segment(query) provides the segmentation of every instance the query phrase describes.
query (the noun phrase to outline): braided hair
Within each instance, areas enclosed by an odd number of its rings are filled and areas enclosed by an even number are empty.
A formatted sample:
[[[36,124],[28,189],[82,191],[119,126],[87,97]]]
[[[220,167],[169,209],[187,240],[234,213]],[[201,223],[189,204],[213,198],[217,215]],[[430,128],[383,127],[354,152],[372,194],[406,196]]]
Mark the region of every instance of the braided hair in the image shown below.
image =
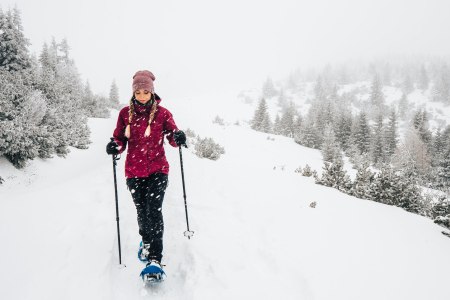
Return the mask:
[[[152,92],[150,101],[151,105],[148,124],[144,135],[145,137],[149,137],[151,132],[151,124],[154,119],[158,104],[156,100],[155,93],[153,93]],[[131,126],[134,114],[134,103],[136,99],[135,98],[134,93],[130,100],[129,107],[129,111],[128,124],[126,127],[125,132],[125,136],[129,139],[131,135]]]

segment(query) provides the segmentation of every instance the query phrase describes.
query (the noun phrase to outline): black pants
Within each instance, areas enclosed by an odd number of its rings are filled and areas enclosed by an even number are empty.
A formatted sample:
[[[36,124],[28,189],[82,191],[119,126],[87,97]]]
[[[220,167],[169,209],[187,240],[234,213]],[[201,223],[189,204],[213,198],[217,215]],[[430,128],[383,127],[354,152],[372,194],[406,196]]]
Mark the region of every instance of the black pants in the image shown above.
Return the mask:
[[[127,178],[127,186],[130,191],[137,210],[137,219],[139,227],[139,233],[142,237],[143,243],[150,244],[149,260],[154,259],[161,262],[163,246],[163,237],[164,225],[162,211],[162,205],[166,188],[168,183],[168,175],[160,173],[156,173],[144,178]]]

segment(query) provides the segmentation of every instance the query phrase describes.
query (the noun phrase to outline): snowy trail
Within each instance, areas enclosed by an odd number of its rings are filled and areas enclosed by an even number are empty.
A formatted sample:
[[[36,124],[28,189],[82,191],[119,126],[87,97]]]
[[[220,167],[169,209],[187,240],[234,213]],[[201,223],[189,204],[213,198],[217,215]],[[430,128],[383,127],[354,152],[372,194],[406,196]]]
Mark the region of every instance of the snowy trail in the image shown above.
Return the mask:
[[[9,170],[14,174],[0,190],[0,299],[231,299],[419,299],[448,299],[447,285],[450,278],[450,240],[440,233],[442,229],[427,219],[407,213],[400,209],[350,197],[334,190],[313,184],[313,180],[294,173],[295,168],[306,163],[318,170],[321,166],[321,158],[317,151],[300,147],[287,138],[277,137],[272,141],[264,134],[254,132],[239,126],[192,126],[204,136],[212,136],[226,148],[226,154],[216,162],[196,158],[189,149],[183,152],[191,229],[196,233],[190,241],[182,235],[186,228],[178,151],[170,146],[166,147],[171,170],[164,206],[165,230],[164,260],[168,279],[157,288],[143,289],[138,275],[143,266],[136,257],[139,240],[135,210],[123,176],[124,157],[117,165],[120,208],[123,268],[118,265],[114,195],[111,158],[103,152],[115,122],[115,114],[110,120],[90,119],[93,145],[87,150],[73,150],[67,159],[56,158],[48,161],[34,161],[26,171]],[[318,201],[315,209],[308,207],[311,201]],[[3,159],[0,166],[8,165]]]

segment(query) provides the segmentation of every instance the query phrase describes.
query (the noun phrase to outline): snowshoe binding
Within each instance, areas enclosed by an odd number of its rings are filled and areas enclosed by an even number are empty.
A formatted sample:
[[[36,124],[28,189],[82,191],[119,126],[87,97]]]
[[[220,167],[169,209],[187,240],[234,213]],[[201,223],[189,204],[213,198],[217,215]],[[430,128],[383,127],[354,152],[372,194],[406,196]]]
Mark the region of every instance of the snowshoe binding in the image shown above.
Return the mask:
[[[142,262],[148,262],[148,257],[150,246],[150,244],[144,244],[141,240],[138,252],[138,259]]]
[[[158,283],[164,280],[166,276],[165,272],[164,272],[160,263],[160,262],[153,260],[152,259],[142,271],[140,275],[145,285],[147,284]]]

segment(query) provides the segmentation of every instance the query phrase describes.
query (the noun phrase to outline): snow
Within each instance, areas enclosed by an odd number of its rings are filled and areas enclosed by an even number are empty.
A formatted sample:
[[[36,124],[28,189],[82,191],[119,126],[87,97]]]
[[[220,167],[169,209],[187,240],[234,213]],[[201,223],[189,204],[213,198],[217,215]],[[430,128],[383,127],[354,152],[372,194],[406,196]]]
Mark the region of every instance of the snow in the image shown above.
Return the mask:
[[[319,172],[322,166],[322,159],[319,151],[296,145],[292,139],[251,131],[246,122],[251,118],[254,107],[228,96],[213,107],[206,98],[165,102],[181,128],[190,128],[203,137],[211,137],[225,148],[225,153],[217,162],[198,158],[193,153],[193,147],[183,150],[183,156],[190,227],[196,233],[190,240],[183,236],[186,225],[178,150],[166,144],[166,153],[172,168],[163,208],[165,223],[165,246],[163,263],[168,277],[160,286],[144,289],[138,276],[144,265],[136,259],[139,240],[135,209],[124,179],[124,156],[117,165],[123,267],[118,265],[116,221],[111,157],[105,155],[105,147],[113,130],[118,112],[113,110],[111,119],[89,119],[93,143],[88,150],[72,149],[66,159],[34,160],[23,170],[15,170],[4,159],[0,160],[0,174],[6,181],[0,188],[0,299],[306,299],[449,299],[450,239],[440,233],[443,229],[424,217],[408,213],[401,209],[351,197],[331,188],[315,185],[312,178],[303,177],[293,171],[308,164]],[[211,123],[217,114],[228,124],[223,126]],[[314,201],[318,204],[313,209],[309,205]],[[191,108],[204,107],[197,112]],[[240,120],[240,126],[231,125]]]

